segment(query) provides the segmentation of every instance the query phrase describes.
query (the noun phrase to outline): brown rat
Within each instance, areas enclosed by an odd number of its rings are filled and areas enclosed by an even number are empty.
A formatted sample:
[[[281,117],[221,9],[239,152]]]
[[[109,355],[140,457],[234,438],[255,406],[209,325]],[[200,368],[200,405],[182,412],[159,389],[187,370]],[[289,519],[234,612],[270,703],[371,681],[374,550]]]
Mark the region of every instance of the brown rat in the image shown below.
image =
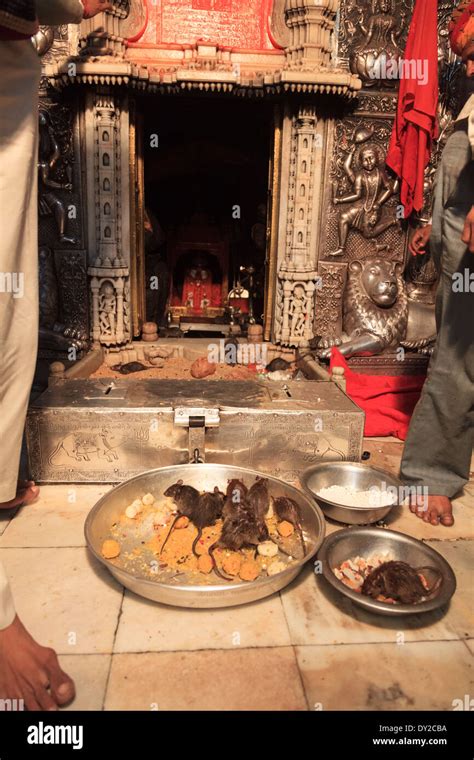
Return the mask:
[[[192,520],[198,504],[200,495],[198,491],[191,486],[185,485],[181,479],[175,484],[171,485],[164,493],[164,497],[172,498],[177,508],[177,514],[172,523],[167,536],[161,548],[162,553],[169,538],[178,519],[183,515]]]
[[[224,519],[234,513],[238,505],[246,501],[248,490],[245,484],[240,479],[232,479],[228,481],[226,493],[226,497],[222,515]]]
[[[119,372],[124,375],[127,375],[133,373],[143,371],[149,368],[139,362],[129,362],[124,364],[120,364],[112,366],[112,369]]]
[[[218,575],[226,580],[233,580],[222,574],[218,568],[213,553],[215,548],[220,547],[233,551],[237,551],[246,546],[257,546],[260,542],[268,540],[269,536],[267,527],[264,520],[259,520],[253,508],[246,502],[241,502],[236,504],[234,509],[224,517],[222,532],[219,540],[210,547],[209,553],[213,560],[214,564],[214,570]]]
[[[430,591],[425,588],[416,570],[403,561],[390,561],[382,564],[371,572],[365,579],[362,588],[362,594],[377,598],[380,594],[403,604],[416,604],[435,590],[439,585],[439,580]]]
[[[222,547],[235,551],[237,551],[245,546],[257,546],[260,542],[268,540],[269,535],[267,527],[264,521],[259,520],[253,509],[249,504],[243,503],[235,511],[232,515],[224,520],[221,536],[218,543]]]
[[[225,500],[225,496],[216,486],[213,492],[206,492],[200,495],[192,516],[192,522],[199,531],[193,543],[192,548],[193,553],[196,557],[196,546],[202,535],[203,528],[213,526],[222,515]]]
[[[255,483],[252,485],[247,494],[247,500],[249,504],[253,509],[259,520],[264,520],[269,510],[270,504],[270,496],[268,490],[268,479],[266,478],[257,477]]]
[[[286,497],[279,497],[274,500],[274,509],[277,516],[281,521],[285,520],[293,525],[297,531],[302,544],[304,554],[306,554],[306,547],[302,527],[301,511],[299,506],[293,499]]]

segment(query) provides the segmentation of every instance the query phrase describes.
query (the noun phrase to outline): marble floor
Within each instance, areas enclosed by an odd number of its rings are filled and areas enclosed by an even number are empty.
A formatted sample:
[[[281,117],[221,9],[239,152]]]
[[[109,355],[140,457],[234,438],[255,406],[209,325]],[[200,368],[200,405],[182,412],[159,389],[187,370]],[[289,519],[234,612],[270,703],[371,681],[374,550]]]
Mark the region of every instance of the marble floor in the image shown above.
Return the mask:
[[[473,602],[474,477],[454,505],[456,522],[454,528],[432,527],[415,518],[407,509],[397,508],[389,526],[428,542],[450,561],[458,579],[458,589],[447,610],[398,620],[387,619],[361,610],[329,588],[324,580],[313,573],[311,563],[287,589],[268,599],[236,608],[213,610],[185,610],[148,602],[125,590],[89,555],[85,547],[83,524],[89,509],[110,486],[43,486],[37,503],[0,517],[0,555],[10,576],[18,612],[36,639],[58,651],[64,669],[76,680],[77,697],[71,709],[109,710],[320,710],[345,709],[368,710],[451,710],[454,700],[473,694],[472,669],[474,650]],[[369,461],[397,473],[403,444],[394,439],[367,439],[364,448],[372,453]],[[327,525],[328,533],[341,528],[335,523]]]

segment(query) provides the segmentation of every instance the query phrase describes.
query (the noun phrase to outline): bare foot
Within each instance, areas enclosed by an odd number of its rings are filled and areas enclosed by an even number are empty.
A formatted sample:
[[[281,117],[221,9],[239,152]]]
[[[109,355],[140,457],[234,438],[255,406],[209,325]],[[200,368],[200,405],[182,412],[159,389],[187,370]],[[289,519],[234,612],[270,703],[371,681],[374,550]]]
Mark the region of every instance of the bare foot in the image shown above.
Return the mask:
[[[60,668],[57,656],[53,649],[41,646],[34,640],[16,615],[12,625],[0,631],[0,699],[23,699],[27,710],[55,710],[71,701],[75,695],[74,682]]]
[[[34,481],[22,481],[18,483],[17,493],[15,497],[7,502],[0,502],[0,509],[7,509],[29,504],[33,502],[38,496],[40,491],[39,487],[34,484]]]
[[[420,499],[412,498],[410,505],[410,509],[416,516],[433,525],[441,524],[444,526],[449,527],[454,524],[454,520],[451,501],[447,496],[431,495]]]

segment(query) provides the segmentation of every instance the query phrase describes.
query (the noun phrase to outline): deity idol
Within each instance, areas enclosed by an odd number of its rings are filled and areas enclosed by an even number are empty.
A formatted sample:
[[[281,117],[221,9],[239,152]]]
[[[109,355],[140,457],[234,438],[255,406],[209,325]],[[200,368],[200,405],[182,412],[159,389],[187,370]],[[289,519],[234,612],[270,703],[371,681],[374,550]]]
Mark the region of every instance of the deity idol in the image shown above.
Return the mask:
[[[344,169],[353,187],[353,192],[341,197],[334,197],[333,201],[334,205],[349,203],[353,204],[349,209],[341,214],[339,224],[339,247],[329,255],[334,256],[340,256],[344,254],[348,233],[351,228],[358,230],[367,238],[375,238],[391,226],[398,224],[393,214],[382,216],[382,206],[396,191],[397,183],[389,178],[382,164],[377,146],[368,144],[361,149],[359,155],[359,169],[355,172],[352,166],[355,149],[350,152],[344,163]]]

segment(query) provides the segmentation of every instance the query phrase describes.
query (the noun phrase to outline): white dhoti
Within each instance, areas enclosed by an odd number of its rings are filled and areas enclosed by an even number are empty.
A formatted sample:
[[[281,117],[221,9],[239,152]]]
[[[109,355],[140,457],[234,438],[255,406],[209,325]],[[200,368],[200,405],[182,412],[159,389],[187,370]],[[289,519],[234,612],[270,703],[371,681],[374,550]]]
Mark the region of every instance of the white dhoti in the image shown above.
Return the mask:
[[[0,503],[12,499],[16,494],[22,437],[29,395],[35,369],[38,334],[37,182],[38,91],[40,71],[40,62],[31,40],[0,41],[0,385]],[[0,563],[0,630],[12,622],[15,613],[6,575]]]

